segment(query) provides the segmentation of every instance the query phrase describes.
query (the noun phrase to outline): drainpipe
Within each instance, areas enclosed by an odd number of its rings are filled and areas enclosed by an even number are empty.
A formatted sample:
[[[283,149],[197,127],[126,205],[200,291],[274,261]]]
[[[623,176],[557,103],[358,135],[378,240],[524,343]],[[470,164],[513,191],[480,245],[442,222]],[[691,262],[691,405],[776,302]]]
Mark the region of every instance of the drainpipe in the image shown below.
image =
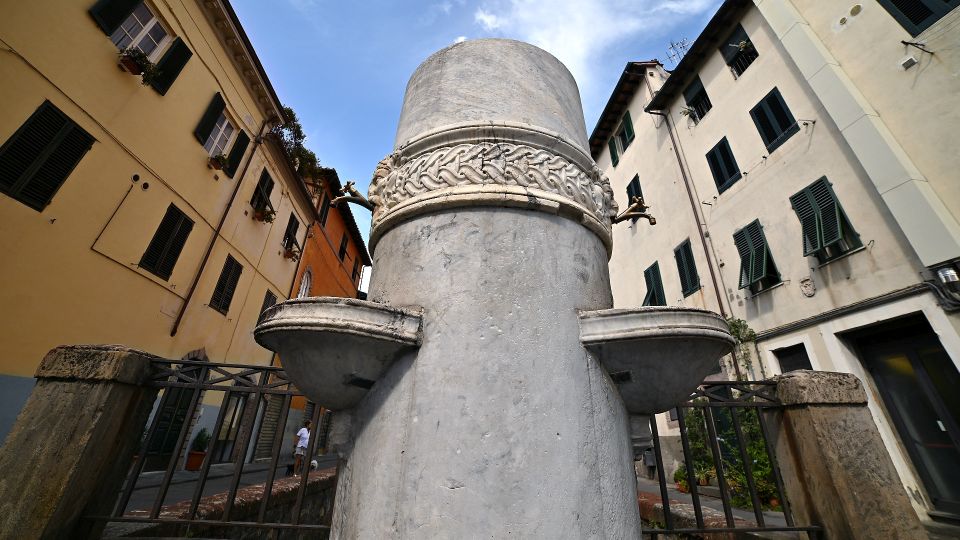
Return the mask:
[[[200,267],[191,284],[186,297],[177,315],[170,333],[171,337],[176,336],[181,322],[191,300],[194,294],[199,281],[204,272],[215,244],[220,235],[223,226],[238,193],[243,179],[251,163],[257,147],[261,144],[264,131],[268,124],[268,120],[264,120],[258,133],[258,136],[254,139],[252,149],[240,173],[236,178],[235,186],[232,194],[204,254]]]

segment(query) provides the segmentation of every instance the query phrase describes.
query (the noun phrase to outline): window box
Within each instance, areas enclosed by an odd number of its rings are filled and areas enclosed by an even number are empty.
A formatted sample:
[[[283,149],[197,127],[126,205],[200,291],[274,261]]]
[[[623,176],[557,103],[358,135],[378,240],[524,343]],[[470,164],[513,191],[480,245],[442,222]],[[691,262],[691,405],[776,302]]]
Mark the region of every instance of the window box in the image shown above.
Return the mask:
[[[208,162],[209,166],[213,169],[217,170],[221,170],[226,167],[228,163],[228,159],[226,155],[222,154],[217,154],[209,157]]]
[[[255,209],[253,215],[253,219],[265,223],[272,223],[275,219],[276,215],[276,211],[269,207],[262,207],[264,208]]]
[[[131,47],[121,50],[119,57],[119,64],[122,69],[135,76],[141,76],[141,83],[144,85],[151,85],[160,77],[160,72],[156,65],[138,48]]]

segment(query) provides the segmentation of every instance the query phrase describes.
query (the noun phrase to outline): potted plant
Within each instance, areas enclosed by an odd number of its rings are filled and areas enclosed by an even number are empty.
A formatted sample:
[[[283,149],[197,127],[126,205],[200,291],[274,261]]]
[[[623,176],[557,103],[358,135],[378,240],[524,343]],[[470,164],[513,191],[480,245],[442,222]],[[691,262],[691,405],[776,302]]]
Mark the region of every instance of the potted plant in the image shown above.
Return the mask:
[[[211,436],[206,428],[201,428],[196,435],[192,442],[190,450],[188,452],[185,468],[190,471],[198,471],[202,465],[206,455],[206,451],[211,440]]]
[[[291,259],[296,261],[299,260],[300,255],[300,251],[295,244],[290,244],[285,246],[284,253],[284,258]]]
[[[710,480],[714,475],[715,473],[712,468],[705,466],[701,465],[699,466],[695,466],[695,472],[694,472],[698,485],[703,486],[709,485]]]
[[[677,468],[674,473],[673,478],[675,482],[677,490],[683,493],[687,493],[689,490],[688,482],[686,477],[686,473],[685,469],[681,468]]]
[[[153,83],[161,73],[157,68],[140,49],[133,47],[129,47],[120,51],[119,56],[119,64],[122,69],[134,75],[141,75],[141,84],[148,85]]]
[[[272,223],[274,220],[276,215],[276,211],[271,208],[266,206],[259,208],[255,208],[253,216],[254,219],[265,223]]]
[[[691,107],[687,106],[682,106],[680,112],[680,116],[688,116],[694,119],[698,117],[695,109]]]
[[[223,154],[219,154],[212,156],[210,156],[208,162],[210,167],[216,170],[222,170],[227,166],[228,162],[228,157]]]

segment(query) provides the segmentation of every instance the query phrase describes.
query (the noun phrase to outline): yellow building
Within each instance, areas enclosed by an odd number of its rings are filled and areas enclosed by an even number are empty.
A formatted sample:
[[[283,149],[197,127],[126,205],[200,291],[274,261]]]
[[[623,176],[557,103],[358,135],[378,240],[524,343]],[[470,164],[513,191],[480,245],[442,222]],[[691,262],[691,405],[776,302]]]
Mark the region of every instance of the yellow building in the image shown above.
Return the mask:
[[[0,316],[0,438],[5,435],[33,385],[32,375],[45,352],[62,343],[120,343],[170,358],[206,358],[215,362],[269,364],[273,354],[253,342],[252,330],[263,307],[289,295],[299,264],[284,246],[304,246],[306,233],[318,218],[316,206],[269,130],[283,118],[283,109],[232,8],[225,0],[170,2],[163,0],[4,1],[0,13],[0,200],[1,302],[5,309]],[[147,60],[157,68],[134,76]]]

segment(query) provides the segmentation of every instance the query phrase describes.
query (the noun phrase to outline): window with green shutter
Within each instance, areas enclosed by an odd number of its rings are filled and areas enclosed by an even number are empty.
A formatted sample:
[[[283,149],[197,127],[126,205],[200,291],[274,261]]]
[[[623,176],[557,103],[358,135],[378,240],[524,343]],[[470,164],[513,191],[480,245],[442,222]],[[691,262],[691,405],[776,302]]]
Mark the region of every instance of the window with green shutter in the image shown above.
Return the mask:
[[[790,197],[790,202],[801,224],[803,251],[804,256],[816,256],[821,264],[836,258],[862,246],[859,236],[853,228],[826,177],[822,177],[812,184]]]
[[[732,234],[741,261],[739,283],[739,289],[749,288],[753,294],[769,288],[781,282],[780,276],[767,244],[763,230],[758,219]]]
[[[707,161],[719,193],[723,193],[727,189],[739,180],[742,176],[726,137],[723,137],[706,155]]]
[[[637,173],[628,184],[626,189],[627,197],[627,207],[631,204],[634,197],[639,197],[643,200],[643,195],[639,180],[639,176]],[[634,224],[640,218],[638,217],[634,217],[630,219]]]
[[[699,277],[698,275],[690,241],[688,239],[675,249],[675,256],[683,294],[685,298],[701,288]]]
[[[254,210],[260,211],[268,209],[273,209],[270,199],[274,183],[266,168],[264,168],[253,195],[251,199],[250,203]]]
[[[624,115],[620,124],[614,134],[608,141],[608,147],[610,151],[612,164],[615,168],[618,165],[620,156],[622,156],[626,149],[635,138],[635,134],[629,110],[627,110]]]
[[[138,266],[165,280],[169,279],[187,239],[193,228],[194,222],[183,212],[173,204],[170,204],[155,233],[143,255]]]
[[[712,104],[699,77],[695,77],[683,92],[684,99],[687,106],[688,115],[697,124],[712,108]]]
[[[643,272],[647,291],[643,301],[643,306],[666,306],[666,301],[658,262],[655,262]]]
[[[885,8],[913,37],[918,35],[956,7],[960,6],[960,0],[878,0],[879,4]]]
[[[295,249],[300,250],[300,246],[296,238],[300,223],[293,212],[291,212],[282,242],[283,247],[287,249]]]
[[[73,170],[93,144],[94,138],[48,101],[44,102],[0,148],[0,191],[31,208],[40,212],[45,208]]]
[[[225,315],[227,314],[238,284],[243,268],[241,264],[235,259],[231,255],[227,255],[224,266],[219,277],[210,301],[208,306]]]
[[[770,92],[749,112],[765,145],[768,152],[772,152],[792,136],[799,131],[799,126],[776,87]]]

